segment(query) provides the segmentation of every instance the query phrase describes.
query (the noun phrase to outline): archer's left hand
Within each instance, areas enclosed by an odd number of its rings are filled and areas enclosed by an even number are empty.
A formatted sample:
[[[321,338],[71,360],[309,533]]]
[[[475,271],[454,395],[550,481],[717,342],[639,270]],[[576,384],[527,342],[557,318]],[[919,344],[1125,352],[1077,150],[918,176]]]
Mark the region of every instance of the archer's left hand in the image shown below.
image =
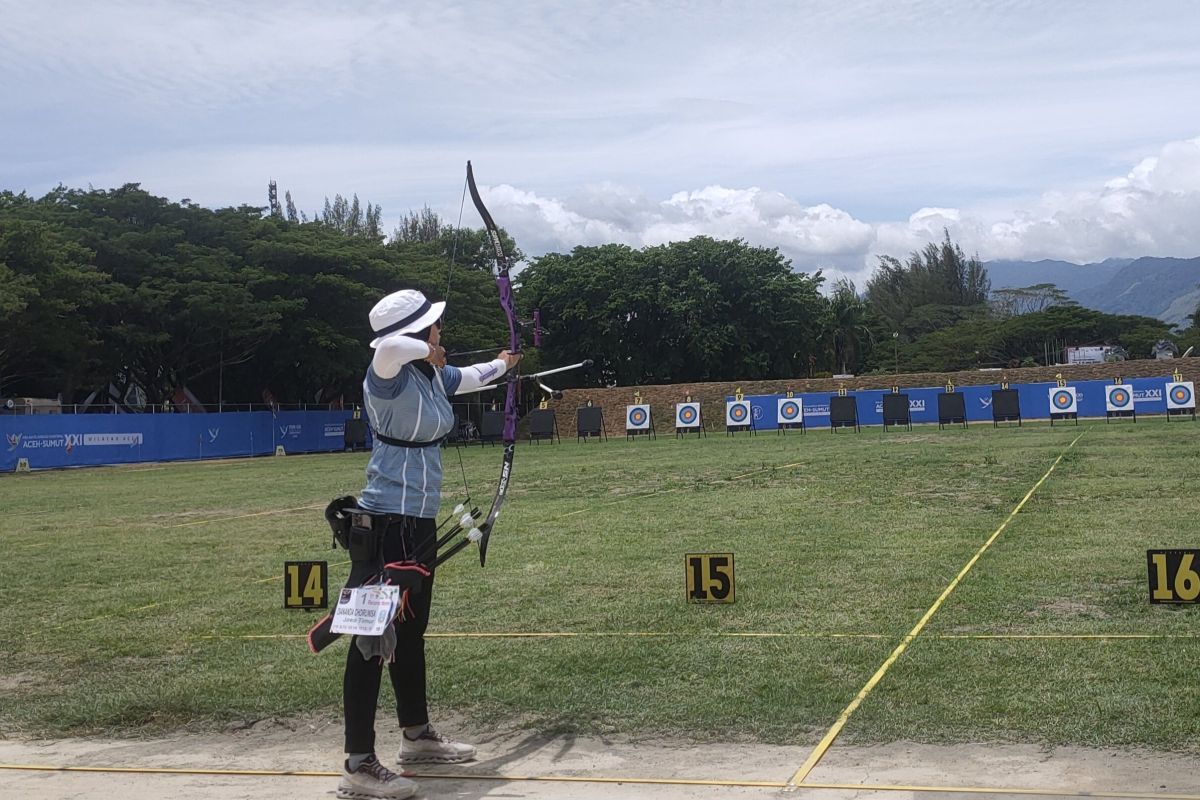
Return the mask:
[[[506,371],[512,370],[517,365],[521,359],[523,354],[513,354],[506,350],[499,353],[497,357],[505,363]]]

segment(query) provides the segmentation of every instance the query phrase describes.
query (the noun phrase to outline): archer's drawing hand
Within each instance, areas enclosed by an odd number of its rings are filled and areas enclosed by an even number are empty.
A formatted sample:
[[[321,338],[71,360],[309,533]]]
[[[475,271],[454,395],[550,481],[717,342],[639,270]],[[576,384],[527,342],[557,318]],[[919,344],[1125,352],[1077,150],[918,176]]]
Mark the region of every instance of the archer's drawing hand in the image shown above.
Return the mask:
[[[442,346],[431,344],[429,346],[430,353],[425,360],[437,367],[441,368],[446,366],[446,351]]]

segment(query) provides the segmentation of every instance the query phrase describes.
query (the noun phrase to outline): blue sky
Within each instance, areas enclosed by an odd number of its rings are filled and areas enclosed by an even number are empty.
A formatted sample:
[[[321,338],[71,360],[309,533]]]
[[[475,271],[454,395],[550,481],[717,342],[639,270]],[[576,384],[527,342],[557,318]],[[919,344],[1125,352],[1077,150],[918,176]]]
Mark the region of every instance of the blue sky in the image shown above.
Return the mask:
[[[108,187],[137,181],[156,194],[213,205],[263,204],[272,177],[310,213],[336,192],[381,204],[389,229],[404,211],[429,205],[452,221],[457,217],[465,162],[470,157],[494,215],[529,254],[613,241],[641,246],[706,234],[780,247],[800,267],[864,278],[879,252],[902,256],[946,229],[981,257],[1090,261],[1112,256],[1200,254],[1200,4],[1189,2],[799,2],[481,2],[477,3],[179,2],[0,0],[0,188],[41,193],[57,185]]]

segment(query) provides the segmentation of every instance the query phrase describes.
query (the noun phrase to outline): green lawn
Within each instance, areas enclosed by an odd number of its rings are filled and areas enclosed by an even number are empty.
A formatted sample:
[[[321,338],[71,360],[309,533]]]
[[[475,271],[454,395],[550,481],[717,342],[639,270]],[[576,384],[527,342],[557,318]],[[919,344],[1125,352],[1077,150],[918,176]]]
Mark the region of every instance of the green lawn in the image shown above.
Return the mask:
[[[1200,546],[1195,478],[1200,469],[1200,425],[1151,419],[1132,424],[880,432],[796,435],[520,446],[509,496],[483,571],[470,551],[440,570],[431,632],[567,632],[577,636],[525,638],[441,637],[429,640],[432,702],[488,723],[517,721],[535,730],[724,739],[730,734],[775,743],[814,743],[1059,455],[1062,461],[850,719],[843,741],[996,741],[1128,745],[1200,752],[1199,610],[1147,603],[1145,549]],[[25,734],[138,733],[180,728],[218,728],[236,720],[338,710],[344,643],[313,657],[299,638],[316,616],[282,609],[282,561],[327,558],[336,585],[349,573],[344,551],[332,551],[320,508],[224,518],[316,506],[360,488],[367,456],[336,454],[10,475],[0,478],[0,599],[6,612],[0,644],[0,727]],[[684,553],[734,552],[737,603],[723,606],[688,605],[684,596]],[[499,447],[463,452],[470,485],[486,509],[499,468]],[[458,458],[446,452],[447,506],[460,499]],[[1045,634],[1150,635],[1158,638],[975,638]]]

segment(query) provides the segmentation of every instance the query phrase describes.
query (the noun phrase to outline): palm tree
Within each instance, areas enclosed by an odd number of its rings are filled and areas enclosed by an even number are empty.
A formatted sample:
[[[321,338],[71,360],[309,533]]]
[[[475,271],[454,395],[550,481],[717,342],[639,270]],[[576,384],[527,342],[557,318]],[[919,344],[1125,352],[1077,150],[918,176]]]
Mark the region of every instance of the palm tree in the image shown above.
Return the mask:
[[[858,295],[854,283],[845,277],[834,283],[832,293],[826,300],[826,316],[823,327],[822,337],[829,345],[835,369],[840,363],[842,373],[847,373],[849,364],[854,363],[856,367],[860,364],[867,346],[875,342],[870,326],[870,310],[864,300]]]

